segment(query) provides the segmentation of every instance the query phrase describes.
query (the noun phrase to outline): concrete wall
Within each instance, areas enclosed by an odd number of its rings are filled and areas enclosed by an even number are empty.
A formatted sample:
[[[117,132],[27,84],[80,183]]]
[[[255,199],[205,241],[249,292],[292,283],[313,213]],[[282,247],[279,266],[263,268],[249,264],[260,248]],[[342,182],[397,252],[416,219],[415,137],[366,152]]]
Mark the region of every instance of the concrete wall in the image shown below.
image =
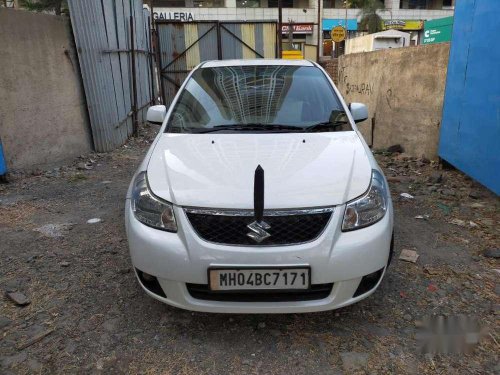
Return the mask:
[[[370,119],[357,125],[368,143],[372,141],[371,137],[372,117],[375,116],[375,123],[373,143],[374,149],[384,148],[396,144],[401,144],[409,155],[416,156],[424,155],[429,158],[436,158],[440,126],[449,51],[449,43],[402,48],[347,55],[339,57],[339,69],[338,86],[347,102],[361,102],[368,105]]]
[[[8,169],[32,169],[59,163],[91,150],[91,141],[83,92],[79,79],[78,62],[73,46],[68,19],[64,17],[17,10],[0,9],[0,132]]]

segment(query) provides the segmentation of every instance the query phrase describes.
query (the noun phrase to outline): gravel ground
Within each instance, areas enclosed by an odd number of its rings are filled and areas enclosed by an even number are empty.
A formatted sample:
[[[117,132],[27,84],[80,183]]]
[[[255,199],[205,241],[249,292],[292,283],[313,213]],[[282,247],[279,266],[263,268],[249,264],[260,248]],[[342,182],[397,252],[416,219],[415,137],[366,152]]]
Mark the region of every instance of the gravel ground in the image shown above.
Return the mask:
[[[308,314],[270,315],[234,315],[193,313],[164,305],[146,296],[137,284],[130,265],[123,221],[124,198],[129,181],[157,129],[143,128],[141,136],[110,154],[94,154],[82,157],[71,166],[14,176],[13,182],[0,186],[0,286],[3,296],[0,302],[0,373],[81,373],[212,374],[235,373],[281,374],[499,374],[499,259],[499,214],[500,200],[456,170],[440,170],[438,164],[421,158],[413,159],[401,154],[378,153],[377,157],[390,182],[395,206],[395,257],[378,291],[360,303],[336,311]],[[424,317],[438,314],[447,316],[463,314],[478,322],[482,328],[481,341],[464,354],[424,354],[419,351],[418,333]],[[414,250],[420,255],[415,264],[398,259],[403,249]],[[414,198],[402,198],[400,193],[410,193]],[[99,223],[87,224],[93,218],[101,219]],[[29,303],[20,307],[9,296],[20,302]]]

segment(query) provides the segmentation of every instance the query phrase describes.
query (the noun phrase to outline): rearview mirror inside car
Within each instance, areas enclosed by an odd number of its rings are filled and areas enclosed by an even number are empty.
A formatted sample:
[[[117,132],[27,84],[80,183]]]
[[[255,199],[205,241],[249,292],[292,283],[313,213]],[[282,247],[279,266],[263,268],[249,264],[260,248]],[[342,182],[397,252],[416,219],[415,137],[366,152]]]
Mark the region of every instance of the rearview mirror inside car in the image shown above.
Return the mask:
[[[148,108],[147,114],[146,118],[148,122],[155,124],[161,125],[166,115],[166,106],[162,105],[155,105]]]
[[[349,106],[352,116],[356,124],[357,123],[363,121],[367,119],[368,119],[368,110],[365,104],[361,103],[351,103]]]

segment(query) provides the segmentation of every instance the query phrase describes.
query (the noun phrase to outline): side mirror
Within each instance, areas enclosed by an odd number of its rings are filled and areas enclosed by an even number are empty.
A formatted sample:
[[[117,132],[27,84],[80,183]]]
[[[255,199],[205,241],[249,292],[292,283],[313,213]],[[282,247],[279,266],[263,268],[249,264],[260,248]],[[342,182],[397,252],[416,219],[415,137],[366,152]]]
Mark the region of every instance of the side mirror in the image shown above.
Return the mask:
[[[147,113],[146,120],[151,123],[161,125],[163,122],[165,118],[166,114],[166,107],[163,105],[155,105],[150,107],[149,106]]]
[[[350,111],[355,123],[361,122],[367,119],[368,119],[368,110],[365,104],[359,103],[351,103],[349,106]]]

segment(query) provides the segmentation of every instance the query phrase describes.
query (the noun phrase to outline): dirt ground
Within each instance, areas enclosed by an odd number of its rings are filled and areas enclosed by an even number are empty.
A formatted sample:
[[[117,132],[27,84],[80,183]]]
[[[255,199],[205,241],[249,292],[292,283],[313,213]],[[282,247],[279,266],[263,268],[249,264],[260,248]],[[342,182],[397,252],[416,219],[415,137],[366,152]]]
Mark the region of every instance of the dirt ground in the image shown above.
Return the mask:
[[[146,296],[136,282],[129,259],[123,220],[124,198],[129,181],[158,128],[143,128],[141,136],[112,153],[86,155],[69,166],[14,177],[12,183],[0,185],[0,287],[3,295],[0,301],[0,373],[43,373],[247,374],[498,374],[500,346],[499,321],[500,265],[498,261],[500,205],[498,198],[456,170],[442,170],[438,164],[421,158],[413,159],[401,154],[376,153],[390,182],[395,208],[395,257],[377,293],[359,303],[336,311],[308,314],[270,315],[234,315],[193,313],[164,305]],[[466,354],[424,354],[419,351],[418,334],[425,316],[463,314],[478,322],[482,328],[481,341]],[[398,259],[403,248],[416,251],[419,257],[415,264]],[[18,291],[29,300],[26,306],[19,306],[6,295]],[[93,218],[102,219],[97,224],[86,223]],[[400,193],[409,193],[414,198],[403,198]]]

